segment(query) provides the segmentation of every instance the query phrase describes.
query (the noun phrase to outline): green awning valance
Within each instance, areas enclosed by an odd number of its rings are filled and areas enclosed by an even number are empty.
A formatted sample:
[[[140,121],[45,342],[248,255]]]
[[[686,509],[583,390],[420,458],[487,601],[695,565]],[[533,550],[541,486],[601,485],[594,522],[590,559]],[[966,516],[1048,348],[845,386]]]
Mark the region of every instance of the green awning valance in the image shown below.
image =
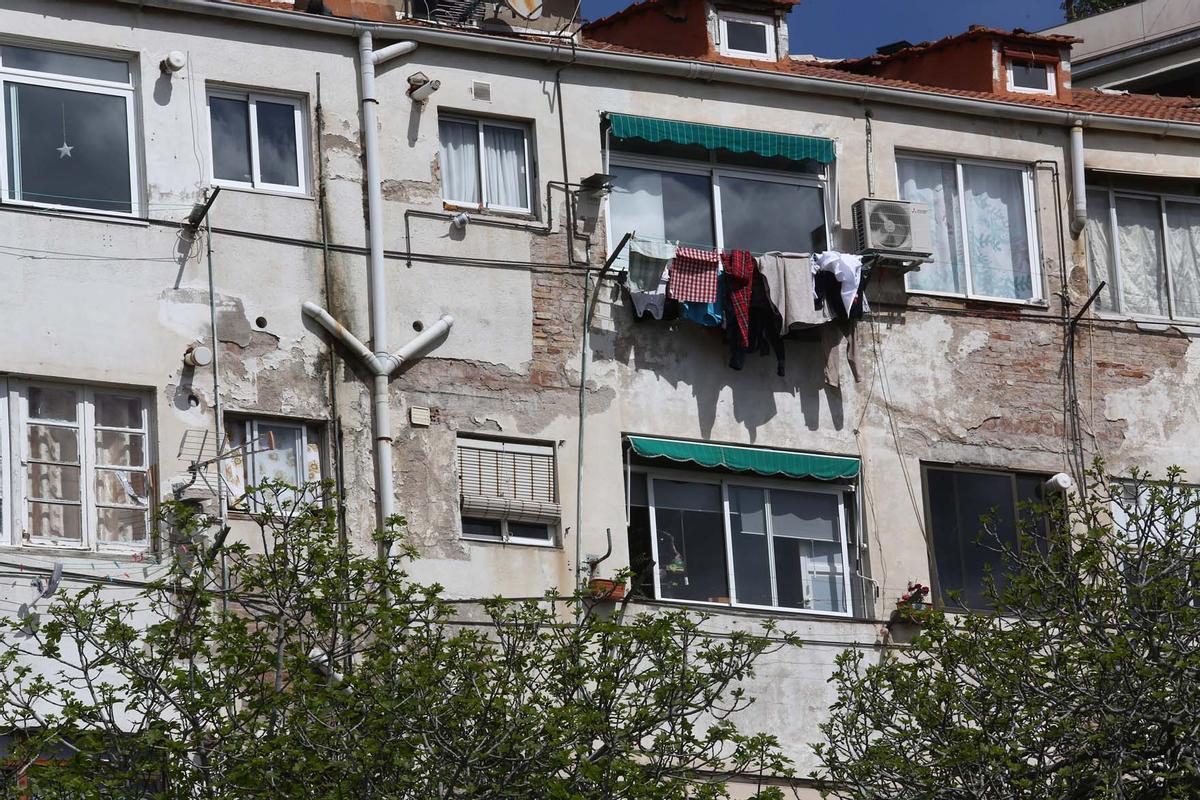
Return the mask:
[[[812,159],[825,164],[835,161],[835,143],[830,139],[669,120],[621,114],[609,113],[607,117],[611,126],[611,135],[619,139],[637,138],[652,142],[667,141],[684,145],[699,145],[709,149],[723,149],[738,153],[752,153],[766,157],[781,157],[796,161]]]
[[[793,452],[769,449],[733,446],[635,436],[629,436],[628,440],[634,452],[643,458],[662,458],[677,462],[691,463],[708,468],[723,468],[739,472],[747,472],[765,476],[778,476],[803,479],[810,478],[825,480],[851,479],[859,475],[861,461],[857,458]]]

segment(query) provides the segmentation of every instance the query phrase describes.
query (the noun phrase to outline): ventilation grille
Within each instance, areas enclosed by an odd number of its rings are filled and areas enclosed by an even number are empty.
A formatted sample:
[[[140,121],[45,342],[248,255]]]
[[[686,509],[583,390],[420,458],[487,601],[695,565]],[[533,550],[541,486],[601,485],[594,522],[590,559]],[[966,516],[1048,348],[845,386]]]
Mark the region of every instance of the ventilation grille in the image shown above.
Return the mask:
[[[492,96],[492,88],[490,83],[481,81],[473,81],[471,89],[472,96],[475,100],[483,102],[491,102]]]

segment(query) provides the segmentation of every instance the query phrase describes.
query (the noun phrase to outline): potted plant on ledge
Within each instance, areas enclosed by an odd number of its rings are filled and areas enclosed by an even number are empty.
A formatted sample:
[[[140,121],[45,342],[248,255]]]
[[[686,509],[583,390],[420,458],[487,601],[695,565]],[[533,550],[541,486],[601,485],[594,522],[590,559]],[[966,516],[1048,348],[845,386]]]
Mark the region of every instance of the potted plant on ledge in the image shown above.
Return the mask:
[[[906,591],[897,602],[889,620],[889,626],[898,623],[912,625],[920,627],[927,621],[933,612],[932,604],[926,601],[930,593],[930,588],[918,582],[909,582]]]

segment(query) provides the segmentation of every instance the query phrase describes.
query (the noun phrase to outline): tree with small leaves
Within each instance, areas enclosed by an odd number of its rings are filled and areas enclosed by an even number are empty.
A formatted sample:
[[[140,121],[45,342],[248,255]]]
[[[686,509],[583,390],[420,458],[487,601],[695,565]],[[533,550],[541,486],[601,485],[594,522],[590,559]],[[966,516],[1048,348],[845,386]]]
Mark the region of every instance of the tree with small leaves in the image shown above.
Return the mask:
[[[400,545],[404,520],[394,518],[380,537],[396,555],[360,555],[340,545],[331,503],[317,501],[324,487],[261,486],[248,504],[259,533],[256,542],[222,542],[207,518],[170,503],[164,517],[174,545],[161,576],[122,600],[104,583],[57,593],[41,615],[8,620],[0,633],[0,721],[12,744],[0,765],[9,797],[173,800],[386,798],[398,800],[485,798],[492,800],[670,800],[727,798],[726,775],[791,776],[791,765],[771,736],[741,732],[734,719],[753,702],[741,687],[760,656],[797,643],[768,624],[719,634],[708,629],[706,616],[677,611],[633,613],[625,600],[548,594],[540,601],[454,602],[439,587],[417,584],[403,571],[413,552]],[[761,786],[756,798],[781,798],[780,788]]]
[[[1062,0],[1061,6],[1067,21],[1074,21],[1141,2],[1141,0]]]

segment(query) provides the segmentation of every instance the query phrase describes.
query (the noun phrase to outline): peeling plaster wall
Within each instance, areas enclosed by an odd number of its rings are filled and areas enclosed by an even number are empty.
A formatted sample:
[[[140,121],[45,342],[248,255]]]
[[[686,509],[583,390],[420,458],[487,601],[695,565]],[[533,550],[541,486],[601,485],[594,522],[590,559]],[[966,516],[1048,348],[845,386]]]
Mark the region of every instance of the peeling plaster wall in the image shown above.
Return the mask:
[[[831,695],[826,680],[841,641],[875,647],[878,623],[909,580],[929,581],[920,465],[946,462],[1053,473],[1065,468],[1062,291],[1077,310],[1089,292],[1084,246],[1065,235],[1067,130],[990,117],[979,118],[570,66],[561,69],[564,128],[560,135],[554,64],[423,46],[379,71],[389,345],[395,349],[444,313],[457,320],[446,343],[392,380],[397,505],[423,558],[411,570],[419,580],[442,582],[453,597],[535,596],[550,588],[569,590],[574,580],[576,448],[584,287],[582,270],[569,264],[563,191],[548,184],[605,171],[600,114],[611,111],[832,137],[840,142],[840,247],[851,247],[850,205],[866,193],[869,166],[881,198],[896,195],[895,154],[907,151],[1042,164],[1035,170],[1042,295],[1039,304],[989,303],[906,293],[902,277],[882,271],[871,280],[872,317],[857,326],[859,382],[839,350],[840,390],[823,384],[823,355],[817,342],[788,341],[786,377],[776,376],[773,359],[750,356],[742,372],[731,371],[720,334],[684,323],[636,322],[621,290],[604,285],[591,329],[582,552],[603,553],[610,529],[615,550],[600,572],[609,575],[627,565],[622,435],[637,433],[860,456],[866,542],[881,595],[860,621],[780,614],[781,625],[818,643],[763,663],[751,723],[777,734],[807,771],[810,742]],[[329,210],[327,276],[316,199],[225,189],[211,211],[223,402],[228,410],[342,423],[349,529],[356,545],[368,549],[374,513],[369,376],[339,349],[332,368],[339,403],[331,408],[328,337],[300,314],[303,300],[319,302],[362,339],[368,339],[364,206],[354,40],[106,4],[8,0],[0,28],[16,36],[121,50],[134,56],[139,75],[138,116],[150,217],[178,223],[208,184],[205,84],[271,88],[305,97],[312,174],[322,153]],[[0,255],[4,283],[22,290],[0,294],[0,373],[133,386],[153,395],[160,495],[196,455],[181,444],[213,425],[212,369],[183,367],[184,348],[209,338],[205,240],[182,241],[175,226],[0,209],[3,242],[29,255]],[[1200,470],[1188,445],[1200,420],[1188,398],[1200,380],[1200,362],[1189,329],[1142,330],[1126,320],[1088,319],[1079,327],[1075,355],[1087,453],[1104,454],[1114,472],[1136,465],[1161,473],[1169,463]],[[558,548],[471,543],[461,538],[454,460],[456,434],[522,437],[555,447],[564,531]],[[437,117],[452,113],[528,121],[536,213],[519,216],[474,211],[465,230],[451,227],[442,197]],[[1088,168],[1200,177],[1190,143],[1088,132]],[[609,247],[603,223],[573,243],[574,258],[598,267]],[[442,83],[428,103],[415,107],[405,95],[406,77],[419,70]],[[189,52],[189,66],[167,82],[156,64],[172,48]],[[316,138],[316,72],[320,73],[325,135]],[[717,627],[753,624],[755,614],[718,614]],[[413,405],[432,409],[430,428],[407,423]],[[476,101],[469,88],[477,79],[491,83],[491,102]],[[874,120],[873,164],[867,165],[864,113]],[[102,571],[111,560],[83,557],[80,568]],[[273,242],[221,233],[221,229],[269,234]],[[4,558],[29,558],[9,547]]]

